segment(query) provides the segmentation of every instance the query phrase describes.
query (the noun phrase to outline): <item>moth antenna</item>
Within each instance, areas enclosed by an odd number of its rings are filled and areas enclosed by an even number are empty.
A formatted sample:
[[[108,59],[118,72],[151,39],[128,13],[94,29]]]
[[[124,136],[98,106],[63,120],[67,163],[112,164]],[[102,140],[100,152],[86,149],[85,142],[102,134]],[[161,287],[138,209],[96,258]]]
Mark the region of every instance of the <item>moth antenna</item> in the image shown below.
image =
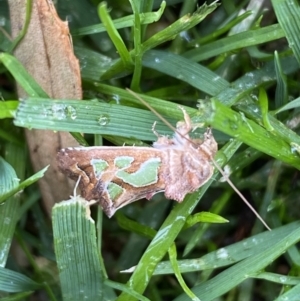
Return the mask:
[[[144,105],[154,114],[162,121],[171,129],[175,132],[177,132],[177,129],[162,116],[154,109],[144,100],[136,93],[133,91],[127,88],[126,87],[127,92],[128,92],[136,98]]]
[[[218,164],[213,158],[211,159],[213,163],[218,170],[227,182],[238,195],[243,201],[250,209],[255,215],[270,232],[272,230],[258,213],[244,196],[236,187],[232,182],[230,179]]]
[[[145,106],[155,115],[163,122],[172,130],[178,134],[184,139],[189,141],[190,142],[195,145],[191,140],[186,137],[181,133],[169,122],[154,109],[144,100],[136,93],[133,91],[127,88],[126,87],[127,92],[128,92],[136,98]],[[186,112],[183,107],[179,106],[181,110],[185,113],[187,113]],[[158,138],[160,136],[155,134],[157,133],[154,133]]]

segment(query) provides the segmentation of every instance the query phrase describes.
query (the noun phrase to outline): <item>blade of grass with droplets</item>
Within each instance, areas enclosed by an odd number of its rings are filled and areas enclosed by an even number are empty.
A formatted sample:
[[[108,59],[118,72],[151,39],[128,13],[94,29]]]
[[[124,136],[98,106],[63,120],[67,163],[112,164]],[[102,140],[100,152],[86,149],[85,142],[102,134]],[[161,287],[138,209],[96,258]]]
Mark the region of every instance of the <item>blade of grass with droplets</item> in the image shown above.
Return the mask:
[[[190,289],[185,282],[180,272],[180,271],[177,259],[177,252],[175,243],[173,243],[170,247],[168,252],[171,264],[175,275],[181,287],[187,296],[193,301],[201,301]]]
[[[166,28],[162,30],[155,34],[143,43],[141,47],[143,53],[147,51],[172,39],[181,32],[185,31],[194,27],[198,24],[208,15],[216,9],[218,5],[216,1],[209,5],[205,4],[198,8],[193,14],[189,14],[184,16],[177,20]],[[133,68],[126,70],[121,60],[118,60],[106,73],[101,76],[101,80],[110,79],[120,74],[129,73],[133,72]],[[135,50],[132,50],[130,53],[133,58],[135,55]]]
[[[289,233],[283,238],[281,240],[275,239],[263,251],[259,250],[252,256],[238,263],[217,275],[217,276],[194,287],[192,290],[200,299],[210,301],[224,294],[248,278],[255,278],[256,274],[259,274],[266,266],[270,264],[290,247],[300,241],[300,228],[298,228]],[[182,301],[186,300],[186,296],[184,294],[174,299],[177,301]],[[224,252],[219,255],[222,257],[227,257],[228,253]],[[271,230],[268,234],[274,237]]]
[[[3,292],[7,292],[12,293],[29,291],[31,290],[33,291],[41,288],[41,284],[38,283],[32,280],[26,276],[20,273],[1,267],[0,268],[0,291]]]
[[[79,197],[74,197],[70,200],[61,202],[55,205],[52,212],[53,231],[55,252],[62,292],[63,301],[87,300],[94,300],[101,299],[106,297],[106,292],[104,286],[104,282],[105,278],[103,268],[99,256],[100,256],[96,240],[96,235],[94,222],[91,218],[88,202]]]
[[[29,96],[34,97],[48,97],[48,96],[44,91],[36,82],[27,71],[19,61],[13,56],[9,54],[5,53],[0,53],[0,60],[13,76],[18,83],[25,91]]]
[[[201,239],[211,226],[212,225],[208,223],[204,223],[199,225],[198,226],[195,230],[191,236],[184,249],[183,255],[184,257],[188,255],[198,244]],[[215,200],[210,209],[210,213],[217,214],[221,214],[222,211],[227,204],[230,200],[231,195],[232,197],[233,191],[231,190],[229,191],[225,191],[219,198]],[[223,217],[223,222],[227,221]]]
[[[277,78],[274,62],[267,62],[262,68],[246,73],[231,84],[206,67],[199,65],[197,65],[191,60],[178,55],[157,50],[150,50],[143,57],[143,62],[144,66],[176,78],[217,99],[228,106],[232,105],[258,87],[268,85],[275,82]],[[281,59],[282,71],[286,74],[291,74],[297,71],[299,67],[297,62],[294,57],[285,57]],[[178,78],[178,70],[180,67],[180,73]]]
[[[154,122],[158,120],[152,113],[145,110],[125,106],[89,101],[63,100],[37,99],[30,98],[21,102],[16,114],[15,125],[30,128],[78,132],[107,135],[112,135],[126,137],[133,137],[137,139],[149,140],[150,141],[156,139],[151,129]],[[172,134],[171,130],[161,122],[158,122],[156,129],[162,134]],[[170,122],[175,124],[177,120],[173,120],[169,118]]]
[[[15,185],[15,186],[10,188],[10,189],[5,192],[4,191],[0,193],[0,204],[7,200],[9,198],[16,194],[20,191],[24,190],[27,187],[31,185],[37,181],[44,176],[44,174],[47,170],[49,166],[47,166],[41,170],[24,181]],[[13,180],[15,181],[18,180],[16,175]]]
[[[280,57],[279,56],[277,51],[275,51],[274,57],[275,71],[276,69],[277,79],[277,83],[275,95],[275,99],[276,109],[277,109],[283,106],[288,103],[288,88],[287,77],[283,71],[281,65]],[[279,119],[282,120],[282,118]],[[284,113],[283,116],[285,115]]]
[[[141,26],[140,15],[138,9],[139,4],[134,2],[136,1],[130,0],[129,0],[134,14],[134,25],[133,29],[134,47],[135,51],[134,62],[133,74],[131,82],[131,89],[138,91],[140,86],[141,77],[142,71],[142,56],[143,54],[141,46],[142,40],[142,30]]]
[[[294,0],[273,0],[272,2],[275,13],[279,23],[281,27],[284,32],[286,39],[288,40],[289,46],[293,51],[293,52],[299,64],[300,62],[300,43],[299,39],[300,23],[300,9],[299,2]]]
[[[284,33],[282,29],[278,24],[274,24],[269,26],[258,29],[245,31],[218,40],[202,46],[198,49],[189,50],[182,55],[186,58],[189,58],[190,60],[199,62],[222,54],[235,51],[243,48],[268,42],[279,39],[284,37]]]
[[[162,0],[159,10],[156,12],[148,12],[140,14],[141,25],[142,24],[150,24],[154,22],[157,22],[161,17],[163,13],[166,6],[166,2]],[[104,32],[107,30],[103,24],[97,24],[95,25],[87,26],[72,30],[71,32],[72,36],[89,35]],[[112,20],[113,24],[116,29],[120,29],[128,27],[132,27],[134,24],[134,15],[130,15],[124,17]]]
[[[111,19],[107,9],[107,5],[106,2],[101,2],[98,7],[98,14],[104,25],[111,40],[116,48],[118,53],[119,53],[122,63],[125,69],[129,69],[130,70],[133,66],[133,61],[127,48],[125,44],[120,35],[114,26],[112,19]]]
[[[182,260],[178,260],[180,272],[183,273],[208,270],[220,268],[232,265],[252,256],[253,256],[259,252],[264,252],[270,247],[268,246],[280,241],[290,233],[299,227],[299,222],[295,222],[290,224],[279,227],[271,231],[266,231],[245,239],[241,241],[209,253],[199,258]],[[173,270],[169,261],[162,261],[157,266],[154,273],[155,275],[166,274],[172,274]],[[223,254],[227,254],[229,256],[220,256]]]
[[[0,207],[0,247],[1,249],[0,266],[5,267],[13,237],[13,236],[18,218],[19,200],[13,197],[11,197],[7,202]],[[15,171],[12,166],[1,157],[0,158],[0,196],[5,196],[10,191],[15,189],[18,185],[19,180],[18,179]],[[9,198],[7,195],[5,199]]]

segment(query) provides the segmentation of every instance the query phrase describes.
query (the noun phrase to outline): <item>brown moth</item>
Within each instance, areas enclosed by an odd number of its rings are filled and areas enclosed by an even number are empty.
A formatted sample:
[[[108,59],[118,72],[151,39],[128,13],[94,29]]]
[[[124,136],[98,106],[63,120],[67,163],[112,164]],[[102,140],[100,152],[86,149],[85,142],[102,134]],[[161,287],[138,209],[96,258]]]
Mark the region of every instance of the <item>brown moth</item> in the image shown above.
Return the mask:
[[[142,198],[150,199],[154,194],[164,191],[165,197],[181,202],[187,194],[195,191],[211,178],[214,168],[211,162],[217,151],[217,145],[210,128],[205,132],[203,140],[190,138],[189,134],[192,129],[192,122],[185,110],[181,107],[184,117],[184,122],[178,122],[173,138],[169,138],[165,136],[160,136],[153,130],[158,137],[157,141],[153,143],[153,147],[80,147],[61,149],[57,155],[58,165],[62,172],[74,180],[79,180],[79,186],[82,196],[87,200],[96,200],[109,218],[120,208]]]

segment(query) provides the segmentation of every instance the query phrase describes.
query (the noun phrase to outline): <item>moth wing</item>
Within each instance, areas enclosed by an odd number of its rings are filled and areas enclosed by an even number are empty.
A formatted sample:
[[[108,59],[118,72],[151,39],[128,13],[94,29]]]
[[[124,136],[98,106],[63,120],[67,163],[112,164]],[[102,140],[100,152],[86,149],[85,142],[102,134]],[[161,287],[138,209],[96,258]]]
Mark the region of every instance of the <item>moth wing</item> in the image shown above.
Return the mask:
[[[72,179],[77,181],[80,176],[79,187],[81,191],[81,195],[87,200],[97,200],[105,212],[109,217],[113,215],[116,210],[130,203],[145,197],[149,199],[155,194],[165,189],[165,184],[161,176],[165,158],[162,151],[149,147],[90,147],[88,148],[69,148],[61,150],[57,156],[58,163],[61,170]]]

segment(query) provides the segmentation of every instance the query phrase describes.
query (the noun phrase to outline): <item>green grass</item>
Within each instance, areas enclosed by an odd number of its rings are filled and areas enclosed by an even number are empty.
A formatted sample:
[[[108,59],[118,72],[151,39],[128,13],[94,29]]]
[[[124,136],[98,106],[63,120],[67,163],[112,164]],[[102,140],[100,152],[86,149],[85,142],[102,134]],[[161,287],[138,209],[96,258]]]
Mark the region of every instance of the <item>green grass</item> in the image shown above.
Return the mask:
[[[193,1],[130,1],[107,1],[107,5],[89,1],[58,2],[58,9],[63,20],[67,16],[72,18],[71,27],[75,53],[80,61],[84,95],[84,101],[51,99],[10,52],[16,43],[0,32],[0,77],[6,85],[0,86],[0,153],[0,202],[6,201],[0,208],[0,300],[28,300],[32,294],[42,294],[45,300],[243,300],[299,300],[300,276],[300,257],[297,243],[300,239],[299,220],[300,216],[299,185],[300,153],[299,120],[300,6],[296,0],[273,0],[268,13],[258,7],[247,10],[248,1],[240,2],[226,1],[197,8]],[[183,117],[178,105],[185,107],[194,122],[212,127],[219,146],[215,159],[273,230],[268,232],[226,182],[221,181],[217,169],[211,179],[195,193],[187,195],[180,205],[157,194],[151,201],[140,200],[121,209],[111,219],[105,218],[98,206],[93,206],[90,213],[85,201],[76,195],[64,203],[60,198],[50,217],[45,213],[39,188],[35,183],[45,171],[33,172],[22,128],[71,132],[82,145],[144,145],[151,144],[156,138],[150,129],[156,120],[159,134],[172,135],[172,131],[125,88],[131,88],[173,125]],[[26,92],[29,97],[19,102],[14,86],[15,80]],[[7,5],[3,0],[0,4],[0,15],[8,19]],[[197,136],[204,132],[200,127],[193,135]],[[247,11],[238,16],[243,7]],[[86,133],[83,139],[78,133]],[[4,28],[9,32],[8,22]],[[11,246],[12,238],[17,242]]]

